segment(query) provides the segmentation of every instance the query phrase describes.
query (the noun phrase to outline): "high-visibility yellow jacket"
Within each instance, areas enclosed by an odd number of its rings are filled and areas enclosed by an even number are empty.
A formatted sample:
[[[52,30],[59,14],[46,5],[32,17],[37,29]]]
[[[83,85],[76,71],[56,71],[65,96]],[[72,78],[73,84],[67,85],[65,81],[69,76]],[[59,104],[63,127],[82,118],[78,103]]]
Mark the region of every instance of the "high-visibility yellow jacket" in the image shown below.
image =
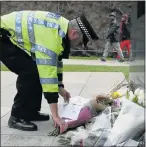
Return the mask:
[[[65,18],[63,17],[58,14],[44,11],[17,11],[19,12],[15,12],[2,16],[1,17],[1,28],[3,28],[9,31],[12,36],[10,39],[13,44],[16,45],[23,50],[25,50],[29,55],[31,52],[35,54],[37,67],[38,69],[41,85],[42,83],[43,92],[58,92],[58,83],[60,83],[63,81],[58,81],[58,77],[57,73],[62,73],[62,67],[63,65],[61,61],[57,61],[59,56],[63,50],[62,42],[62,38],[66,37],[69,21]]]

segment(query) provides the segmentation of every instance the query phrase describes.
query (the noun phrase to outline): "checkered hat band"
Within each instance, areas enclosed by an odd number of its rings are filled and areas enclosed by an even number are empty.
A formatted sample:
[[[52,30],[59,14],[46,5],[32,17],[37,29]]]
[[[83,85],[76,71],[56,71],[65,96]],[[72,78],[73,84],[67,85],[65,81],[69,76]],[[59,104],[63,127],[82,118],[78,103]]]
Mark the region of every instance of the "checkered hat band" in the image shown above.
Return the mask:
[[[89,40],[93,38],[91,36],[88,31],[88,30],[85,26],[80,19],[81,18],[77,18],[78,23],[80,27],[88,38]]]

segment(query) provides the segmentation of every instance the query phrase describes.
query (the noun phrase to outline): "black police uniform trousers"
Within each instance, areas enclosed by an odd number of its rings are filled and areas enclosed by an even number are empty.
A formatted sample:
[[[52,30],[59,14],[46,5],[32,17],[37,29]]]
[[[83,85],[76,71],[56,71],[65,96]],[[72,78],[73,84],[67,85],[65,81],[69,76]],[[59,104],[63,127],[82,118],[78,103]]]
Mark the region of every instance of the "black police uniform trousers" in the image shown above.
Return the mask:
[[[13,116],[19,118],[27,119],[31,119],[32,116],[36,115],[39,110],[40,112],[41,107],[42,95],[42,87],[40,83],[39,76],[36,64],[32,57],[27,54],[27,53],[11,43],[11,42],[7,36],[8,34],[8,32],[4,30],[1,30],[2,37],[0,37],[0,61],[11,71],[18,75],[16,83],[16,86],[17,92],[14,98],[14,103],[12,107],[11,114]],[[6,90],[9,91],[9,89]]]

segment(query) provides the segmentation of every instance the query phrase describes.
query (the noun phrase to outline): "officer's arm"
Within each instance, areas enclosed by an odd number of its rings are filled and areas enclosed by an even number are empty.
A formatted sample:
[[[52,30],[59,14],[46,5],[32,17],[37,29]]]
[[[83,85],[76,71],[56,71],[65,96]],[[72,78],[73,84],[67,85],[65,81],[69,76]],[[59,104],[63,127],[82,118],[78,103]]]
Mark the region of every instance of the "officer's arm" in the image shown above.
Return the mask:
[[[59,87],[63,87],[64,89],[63,78],[63,63],[62,58],[63,57],[59,56],[58,61],[57,71],[58,79],[58,85]]]

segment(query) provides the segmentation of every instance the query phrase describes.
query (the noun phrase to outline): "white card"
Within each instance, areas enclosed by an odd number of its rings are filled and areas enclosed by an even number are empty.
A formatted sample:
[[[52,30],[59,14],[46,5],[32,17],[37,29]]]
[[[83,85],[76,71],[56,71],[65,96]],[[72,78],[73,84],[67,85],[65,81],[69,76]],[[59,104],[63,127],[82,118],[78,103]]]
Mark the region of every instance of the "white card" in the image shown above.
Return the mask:
[[[77,120],[82,107],[83,106],[76,105],[69,103],[70,104],[64,105],[64,104],[59,106],[58,110],[59,109],[58,113],[59,111],[59,116],[65,118],[67,118],[73,120]]]
[[[83,106],[87,103],[88,103],[90,99],[88,98],[84,98],[80,96],[78,96],[70,98],[70,103],[78,105]]]

